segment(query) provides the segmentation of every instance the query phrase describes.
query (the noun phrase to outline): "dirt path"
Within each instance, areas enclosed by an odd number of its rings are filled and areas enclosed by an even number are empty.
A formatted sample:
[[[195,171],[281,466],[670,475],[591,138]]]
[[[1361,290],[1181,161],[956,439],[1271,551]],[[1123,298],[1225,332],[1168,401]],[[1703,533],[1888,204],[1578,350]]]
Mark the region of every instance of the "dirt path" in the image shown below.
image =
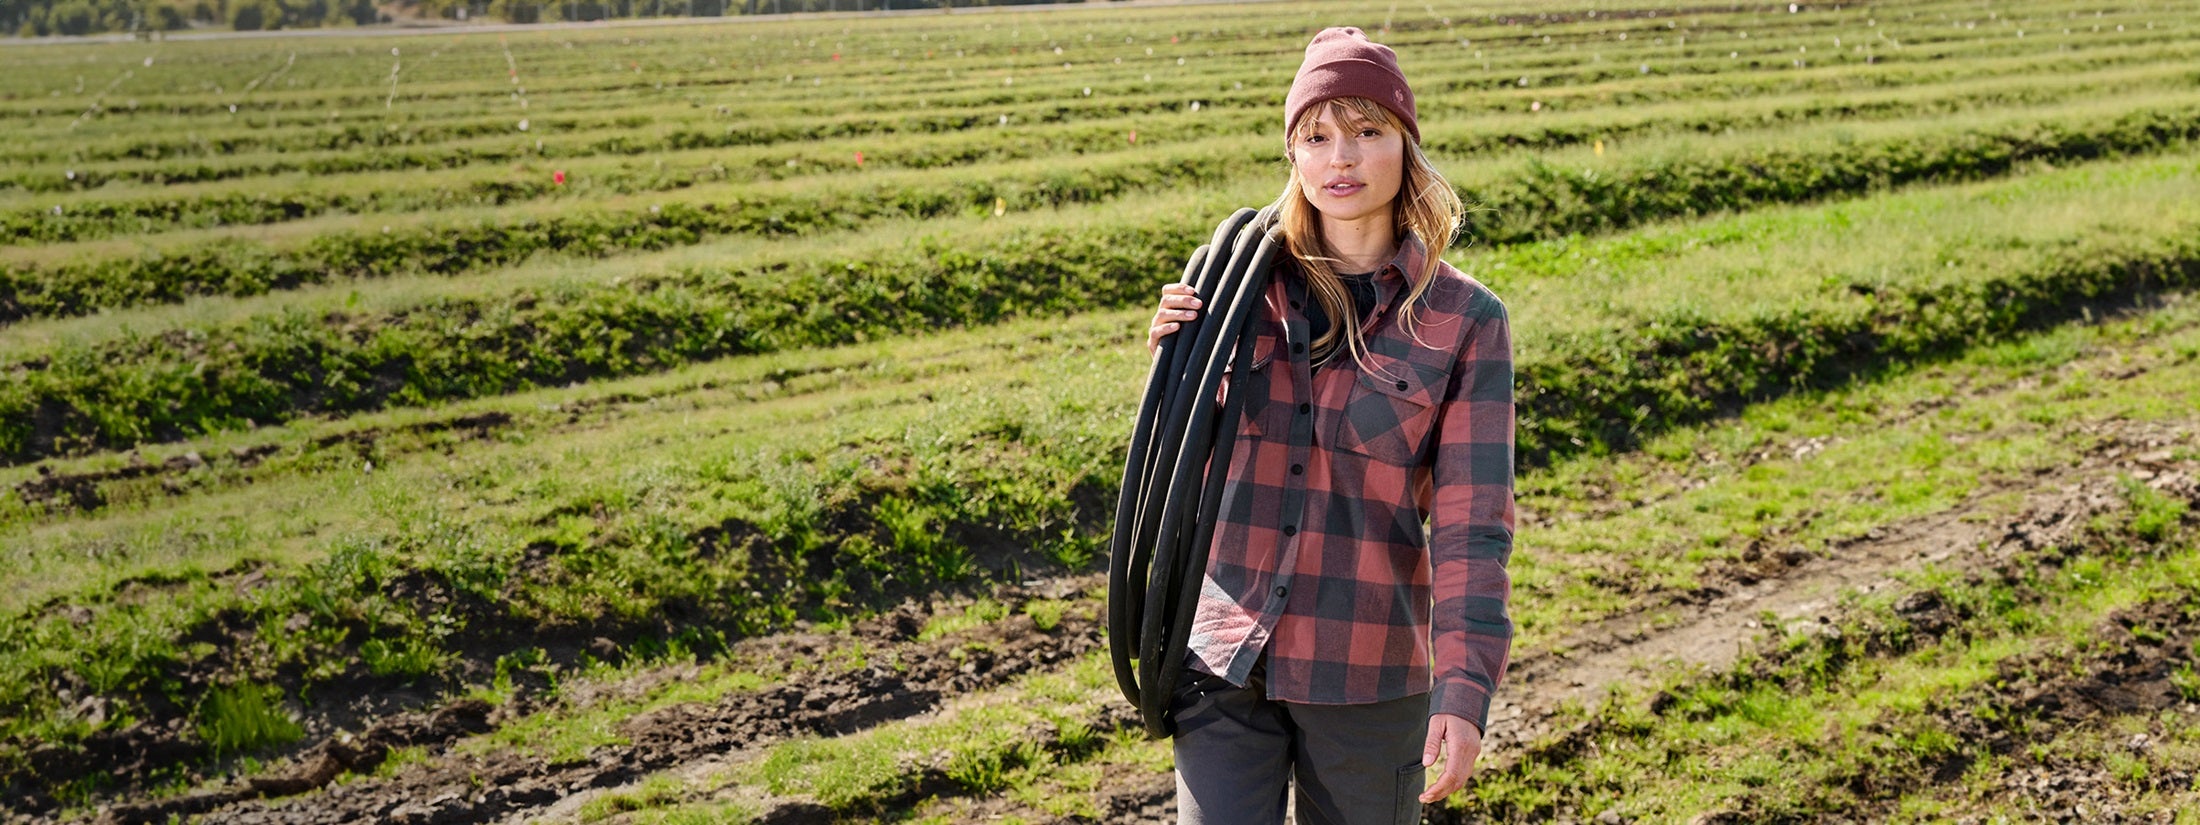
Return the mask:
[[[407,713],[385,720],[359,736],[327,739],[276,771],[216,790],[110,808],[98,819],[104,823],[159,823],[172,816],[218,812],[221,822],[242,823],[490,823],[541,809],[590,790],[616,787],[659,771],[764,747],[795,735],[843,735],[938,708],[944,700],[997,687],[1023,674],[1046,669],[1096,648],[1101,642],[1099,610],[1065,612],[1058,625],[1043,632],[1027,614],[923,643],[915,639],[927,616],[911,607],[858,627],[845,635],[876,645],[864,666],[803,676],[757,691],[735,694],[715,704],[678,704],[641,714],[618,725],[629,744],[597,748],[586,761],[555,763],[535,754],[512,751],[481,755],[452,752],[450,744],[491,728],[489,707],[475,700],[459,700],[432,712]],[[815,656],[843,639],[810,635],[792,635],[754,642],[743,656]],[[331,784],[342,772],[369,773],[396,747],[426,747],[431,757],[387,776]],[[1047,583],[1035,591],[1003,594],[1011,599],[1076,593],[1093,584],[1091,577]],[[818,810],[794,804],[767,821],[796,821]]]

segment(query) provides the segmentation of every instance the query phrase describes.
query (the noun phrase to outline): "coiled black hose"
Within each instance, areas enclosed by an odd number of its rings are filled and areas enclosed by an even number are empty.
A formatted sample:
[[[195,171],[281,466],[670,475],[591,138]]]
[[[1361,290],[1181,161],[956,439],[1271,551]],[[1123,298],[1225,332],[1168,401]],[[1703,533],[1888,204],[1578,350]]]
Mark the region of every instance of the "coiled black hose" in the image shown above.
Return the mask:
[[[1169,700],[1182,671],[1191,621],[1201,586],[1236,428],[1245,398],[1237,383],[1219,412],[1214,403],[1226,365],[1243,377],[1251,365],[1253,336],[1244,334],[1260,303],[1278,247],[1272,207],[1264,210],[1240,209],[1219,226],[1210,244],[1199,247],[1187,262],[1183,278],[1203,300],[1203,312],[1160,342],[1128,451],[1110,551],[1108,621],[1111,659],[1122,695],[1139,709],[1146,732],[1157,739],[1174,733]]]

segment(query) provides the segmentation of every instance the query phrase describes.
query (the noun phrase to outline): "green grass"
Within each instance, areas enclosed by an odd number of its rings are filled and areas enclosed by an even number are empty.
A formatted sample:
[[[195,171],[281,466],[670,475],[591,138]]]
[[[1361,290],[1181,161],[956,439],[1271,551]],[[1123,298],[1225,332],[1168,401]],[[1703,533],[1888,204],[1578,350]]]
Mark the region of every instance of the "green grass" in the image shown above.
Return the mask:
[[[991,794],[1026,784],[1041,764],[1081,762],[1101,749],[1105,738],[1090,730],[1086,721],[1115,696],[1111,672],[1103,655],[1082,657],[1064,671],[1020,678],[1013,684],[928,719],[894,722],[852,735],[827,739],[804,739],[771,747],[742,779],[776,796],[808,798],[834,809],[855,811],[876,810],[915,790],[919,775],[934,775],[960,793]],[[1054,742],[1034,741],[1025,733],[1038,725],[1057,732]]]
[[[2191,584],[2200,580],[2200,560],[2186,531],[2114,552],[2147,504],[2135,499],[2124,503],[2121,517],[2064,551],[2114,570],[2114,576],[2059,575],[2055,559],[2023,558],[1999,577],[1928,576],[1917,586],[1956,606],[1960,626],[1934,639],[1915,640],[1894,607],[1903,590],[1854,600],[1835,630],[1796,634],[1775,628],[1754,654],[1728,671],[1672,677],[1663,685],[1624,691],[1587,717],[1593,748],[1531,749],[1513,769],[1483,776],[1462,800],[1465,810],[1510,818],[1616,810],[1645,821],[1681,821],[1718,810],[1753,818],[1879,815],[1903,803],[1911,816],[1931,811],[1930,799],[1946,791],[1927,778],[1950,759],[1994,770],[1986,744],[1971,738],[1963,720],[1976,718],[2012,729],[2019,740],[2058,741],[2058,725],[2004,684],[2062,664],[2077,665],[2101,639],[2104,621],[2152,603],[2180,604],[2189,627]],[[2088,748],[2120,782],[2143,781],[2147,762]],[[2066,737],[2079,741],[2104,720],[2087,720]],[[2164,753],[2189,771],[2196,760]]]
[[[1100,395],[1052,379],[1070,373],[1130,386],[1144,367],[1129,334],[1136,316],[1113,313],[828,352],[774,356],[614,386],[554,391],[483,404],[515,415],[510,435],[453,452],[383,455],[379,464],[306,461],[307,472],[268,471],[285,483],[214,487],[187,510],[125,507],[110,515],[18,521],[8,557],[23,604],[189,563],[201,571],[150,603],[85,601],[97,617],[89,629],[54,616],[12,624],[2,665],[26,674],[85,661],[86,677],[118,690],[159,691],[159,672],[204,657],[173,642],[238,608],[265,632],[242,655],[305,666],[307,684],[359,675],[368,640],[382,652],[450,648],[462,642],[523,645],[527,627],[641,621],[668,607],[692,611],[696,625],[738,635],[865,610],[880,595],[933,586],[944,567],[907,564],[897,549],[931,527],[969,531],[944,546],[966,550],[1001,537],[1019,537],[983,558],[987,574],[1014,577],[1013,568],[1088,565],[1097,551],[1094,501],[1106,501],[1130,392]],[[1546,531],[1520,552],[1514,575],[1525,598],[1519,618],[1524,644],[1555,628],[1645,604],[1626,581],[1685,591],[1707,566],[1734,558],[1781,524],[1813,518],[1794,538],[1807,544],[1953,504],[1980,473],[2017,476],[2069,449],[2031,429],[1993,450],[1948,454],[1944,439],[1991,423],[2106,415],[2174,415],[2183,395],[2070,392],[2097,383],[2084,372],[2056,378],[2055,386],[1995,402],[2011,412],[1940,412],[1927,430],[1880,427],[1871,407],[1807,396],[1767,409],[1767,430],[1802,434],[1822,429],[1802,412],[1829,403],[1833,422],[1879,429],[1875,448],[1836,447],[1832,455],[1904,455],[1904,463],[1763,464],[1745,477],[1645,511],[1645,517]],[[392,596],[384,585],[412,574],[488,611],[486,620]],[[276,565],[248,602],[206,575],[247,559]],[[570,425],[563,405],[614,399],[615,416],[562,438],[536,437]],[[707,562],[734,546],[765,551],[740,570]],[[1828,518],[1792,504],[1817,496],[1838,509]],[[2007,351],[1990,356],[2020,372],[2040,369]],[[2172,324],[2162,347],[2190,346],[2190,333]],[[1651,447],[1649,455],[1695,455],[1685,444]],[[549,562],[517,573],[531,545]],[[304,427],[290,444],[312,444],[320,428]],[[283,626],[299,612],[316,619],[297,631]],[[808,575],[812,559],[827,559],[828,576]],[[18,719],[17,725],[44,725],[48,710]],[[2165,377],[2195,369],[2190,362],[2166,366]],[[2024,344],[2049,355],[2076,347]],[[873,502],[900,501],[880,518]]]
[[[1183,9],[1051,16],[1057,25],[969,31],[934,21],[841,32],[786,20],[735,29],[421,37],[402,60],[365,41],[187,44],[157,56],[165,69],[193,68],[186,83],[121,66],[110,93],[129,105],[79,109],[84,73],[116,53],[46,50],[1,85],[0,116],[24,121],[26,138],[6,151],[34,178],[73,192],[63,204],[22,191],[1,212],[36,236],[104,220],[135,238],[9,251],[17,274],[0,316],[62,316],[205,295],[246,296],[334,282],[297,299],[224,301],[23,329],[0,344],[27,364],[13,407],[48,423],[13,432],[15,460],[171,440],[219,429],[648,372],[724,355],[1132,302],[1140,292],[1050,279],[1129,285],[1181,258],[1204,215],[1267,196],[1254,182],[1274,154],[1260,138],[1278,93],[1264,75],[1297,53],[1299,4],[1278,4],[1244,20],[1211,21]],[[1472,234],[1491,243],[1624,228],[1647,218],[1857,194],[1911,181],[1952,181],[2008,174],[2034,163],[2168,149],[2190,120],[2164,105],[2189,81],[2181,17],[2145,7],[2094,20],[2129,31],[2054,32],[2070,4],[2042,3],[1994,13],[1983,30],[1961,5],[1780,15],[1738,10],[1664,19],[1528,21],[1469,4],[1382,15],[1395,43],[1431,81],[1424,121],[1472,199],[1488,203]],[[893,253],[828,259],[799,279],[755,276],[816,259],[759,244],[757,257],[622,283],[630,262],[592,269],[596,290],[544,283],[545,250],[580,258],[673,248],[708,260],[725,232],[810,233],[855,229]],[[243,157],[315,154],[439,169],[472,152],[483,160],[460,174],[331,181],[343,169],[263,169],[208,193],[129,194],[87,163],[125,162],[187,169]],[[1033,224],[1112,227],[1006,238],[966,260],[942,260],[911,228],[959,214],[958,241],[997,197],[1017,211],[1079,205]],[[546,172],[570,159],[605,189],[544,200]],[[1249,191],[1208,204],[1158,203],[1187,179]],[[1532,443],[1615,442],[1616,433],[1560,431]],[[312,192],[268,192],[264,172],[311,183]],[[814,301],[840,301],[802,315],[757,309]],[[409,65],[398,108],[385,62]],[[850,102],[843,116],[815,117],[818,98]],[[762,73],[794,60],[814,83]],[[407,275],[475,273],[446,288]],[[1032,271],[1028,281],[993,280],[994,266]],[[1087,160],[1066,174],[1052,160],[1074,150]],[[385,290],[364,282],[395,275],[408,282]],[[849,265],[865,276],[839,299]],[[1024,291],[1007,307],[989,301],[1002,290]],[[931,68],[878,77],[882,65]],[[211,227],[280,218],[282,226]]]
[[[1484,211],[1454,261],[1509,301],[1521,369],[1522,539],[1513,567],[1523,651],[1567,644],[1563,630],[1617,617],[1676,622],[1680,597],[1758,553],[1821,548],[1883,525],[1968,506],[1990,517],[2022,501],[2004,491],[2089,449],[2091,421],[2190,422],[2200,326],[2180,295],[2196,272],[2190,11],[2165,4],[1767,8],[1553,22],[1484,2],[1350,10],[1287,1],[1229,16],[1172,8],[697,27],[25,48],[0,82],[0,221],[16,239],[0,260],[29,279],[0,294],[1,335],[0,482],[24,490],[51,473],[105,473],[50,503],[0,495],[0,773],[19,778],[32,742],[68,749],[131,724],[181,717],[200,756],[280,752],[291,701],[312,715],[332,686],[546,703],[469,747],[570,759],[619,740],[618,718],[763,687],[786,672],[721,659],[732,640],[796,625],[842,627],[887,605],[1095,565],[1144,356],[1135,338],[1153,288],[1227,209],[1273,196],[1273,115],[1313,14],[1356,16],[1404,56],[1439,160]],[[1010,739],[982,696],[964,710],[991,728],[892,733],[945,754],[855,754],[830,741],[792,746],[758,787],[954,822],[969,794],[1005,794],[1051,816],[1093,816],[1101,770],[1165,770],[1166,752],[1058,722],[1061,752]],[[1827,718],[1913,763],[1963,748],[1929,725],[1865,730],[1976,686],[2021,636],[1887,667],[1891,687],[1842,681],[1826,694],[1881,713],[1870,720],[1764,693],[1690,691],[1726,744],[1674,757],[1714,786],[1802,805],[1796,778],[1751,736],[1807,740]],[[661,782],[606,797],[590,815],[649,822],[758,814],[713,790]],[[2134,516],[2099,528],[2131,553],[2176,538],[2190,513],[2126,484]],[[1507,798],[1552,800],[1625,780],[1627,762],[1543,764]],[[2115,585],[2124,560],[2072,562],[2054,592]],[[1010,617],[1007,601],[982,601],[925,629],[927,639]],[[600,636],[622,647],[616,668],[545,640]],[[2099,768],[2127,785],[2179,768],[2133,756]],[[2169,307],[2106,326],[2068,322],[2155,298]],[[1921,820],[1958,803],[1923,796],[1888,803]],[[681,683],[616,690],[661,669],[693,668]],[[1021,605],[1044,628],[1075,604]],[[892,801],[922,781],[951,799]],[[87,693],[108,702],[104,720],[76,711]],[[2011,608],[2047,623],[2060,603]],[[868,659],[850,647],[817,668]]]
[[[213,689],[205,694],[197,712],[199,737],[218,755],[249,754],[271,746],[286,744],[301,738],[303,730],[279,704],[280,689],[261,685],[243,684]]]
[[[2085,446],[2075,426],[2095,421],[2162,416],[2188,421],[2200,403],[2188,394],[2157,398],[2159,387],[2190,385],[2183,372],[2162,373],[2179,343],[2200,334],[2200,318],[2188,300],[2109,326],[2075,326],[1972,352],[1955,363],[1920,367],[1841,391],[1754,407],[1739,420],[1674,433],[1637,455],[1573,461],[1524,477],[1522,503],[1539,515],[1515,557],[1520,651],[1544,650],[1558,637],[1549,628],[1574,626],[1641,605],[1519,583],[1530,572],[1588,581],[1605,569],[1650,569],[1674,551],[1662,544],[1720,523],[1767,526],[1756,504],[1801,495],[1860,511],[1808,513],[1796,541],[1819,533],[1808,525],[1828,522],[1823,534],[1840,537],[1967,503],[1963,486],[1936,479],[1923,485],[1953,488],[1899,510],[1866,499],[1848,503],[1848,491],[1869,489],[1885,480],[1930,470],[1981,485],[2065,463]],[[1797,675],[1825,681],[1822,699],[1797,704],[1781,682],[1734,690],[1712,684],[1683,691],[1679,706],[1712,712],[1651,757],[1681,759],[1690,776],[1713,777],[1700,789],[1656,787],[1673,793],[1670,811],[1703,810],[1737,793],[1769,794],[1806,787],[1818,773],[1791,777],[1787,762],[1760,747],[1765,735],[1813,740],[1829,729],[1859,737],[1885,714],[1917,715],[1936,707],[1930,700],[1994,679],[1995,663],[2040,647],[2035,637],[1986,637],[1957,649],[1925,648],[1887,661],[1883,678],[1850,677],[1855,652],[1795,636],[1788,665]],[[775,752],[767,776],[799,772],[811,780],[779,779],[774,793],[810,793],[812,787],[873,789],[831,798],[833,807],[859,812],[907,790],[932,763],[884,756],[869,741],[824,740]],[[1111,745],[1085,761],[1046,760],[997,741],[990,749],[955,763],[957,796],[1005,793],[1039,810],[1073,812],[1090,803],[1096,766],[1129,745]],[[1489,804],[1517,804],[1635,780],[1641,764],[1621,761],[1582,768],[1524,768],[1520,785]],[[1734,489],[1689,489],[1708,456],[1722,464],[1820,438],[1841,443],[1803,459],[1765,459],[1762,486]],[[2058,383],[2104,365],[2148,367],[2147,383],[2109,395],[2050,400]],[[2139,535],[2168,508],[2149,489],[2124,487],[2129,510],[2100,524],[2103,545]],[[1882,754],[1914,760],[1944,757],[1962,746],[1940,728],[1920,727],[1887,733]],[[2009,588],[1951,592],[1949,600],[2001,610],[2014,627],[2033,628],[2044,597],[2012,603]],[[1888,449],[1888,442],[1938,443],[1952,434],[1976,445],[2009,440],[2033,442],[2008,454]],[[2068,429],[2014,437],[1978,428],[1981,423],[2037,429],[2006,410],[2042,407]],[[2098,560],[2080,558],[2056,586],[2096,589],[2115,577],[2085,571]],[[1567,535],[1618,535],[1595,552],[1563,545]],[[1604,502],[1640,499],[1656,502],[1600,517],[1585,511]],[[2128,594],[2088,608],[2094,616],[2129,604]],[[1692,513],[1701,523],[1670,525],[1674,512]],[[1794,513],[1769,524],[1793,531]],[[924,810],[957,811],[951,798]],[[1869,455],[1894,455],[1897,462],[1859,460]]]

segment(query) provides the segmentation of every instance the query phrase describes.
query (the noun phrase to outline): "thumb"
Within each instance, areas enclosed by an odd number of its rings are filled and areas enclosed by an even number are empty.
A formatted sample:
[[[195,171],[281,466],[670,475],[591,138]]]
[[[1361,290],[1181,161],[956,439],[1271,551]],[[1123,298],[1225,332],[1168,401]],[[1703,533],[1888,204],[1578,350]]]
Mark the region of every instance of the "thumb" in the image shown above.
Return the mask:
[[[1422,766],[1426,767],[1431,766],[1437,761],[1437,757],[1440,751],[1440,745],[1444,739],[1444,727],[1443,720],[1439,717],[1430,717],[1429,722],[1429,727],[1424,743]]]

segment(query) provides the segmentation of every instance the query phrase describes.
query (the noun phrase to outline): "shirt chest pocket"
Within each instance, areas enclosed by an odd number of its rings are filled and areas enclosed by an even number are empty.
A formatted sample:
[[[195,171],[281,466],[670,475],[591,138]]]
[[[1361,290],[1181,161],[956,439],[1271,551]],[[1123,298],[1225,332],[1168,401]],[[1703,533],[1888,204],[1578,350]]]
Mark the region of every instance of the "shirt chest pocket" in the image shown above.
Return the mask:
[[[1371,352],[1364,355],[1365,364],[1353,367],[1359,373],[1350,389],[1342,415],[1336,416],[1331,445],[1340,450],[1361,454],[1392,465],[1409,466],[1417,462],[1429,442],[1436,415],[1436,398],[1442,377],[1428,374],[1434,370],[1401,359]]]
[[[1245,394],[1242,416],[1245,435],[1259,435],[1266,432],[1262,420],[1270,390],[1271,365],[1275,349],[1275,338],[1261,333],[1255,339],[1251,363],[1244,376],[1238,376],[1233,364],[1226,364],[1222,382],[1215,401],[1219,405],[1225,404],[1232,393],[1242,390]]]

